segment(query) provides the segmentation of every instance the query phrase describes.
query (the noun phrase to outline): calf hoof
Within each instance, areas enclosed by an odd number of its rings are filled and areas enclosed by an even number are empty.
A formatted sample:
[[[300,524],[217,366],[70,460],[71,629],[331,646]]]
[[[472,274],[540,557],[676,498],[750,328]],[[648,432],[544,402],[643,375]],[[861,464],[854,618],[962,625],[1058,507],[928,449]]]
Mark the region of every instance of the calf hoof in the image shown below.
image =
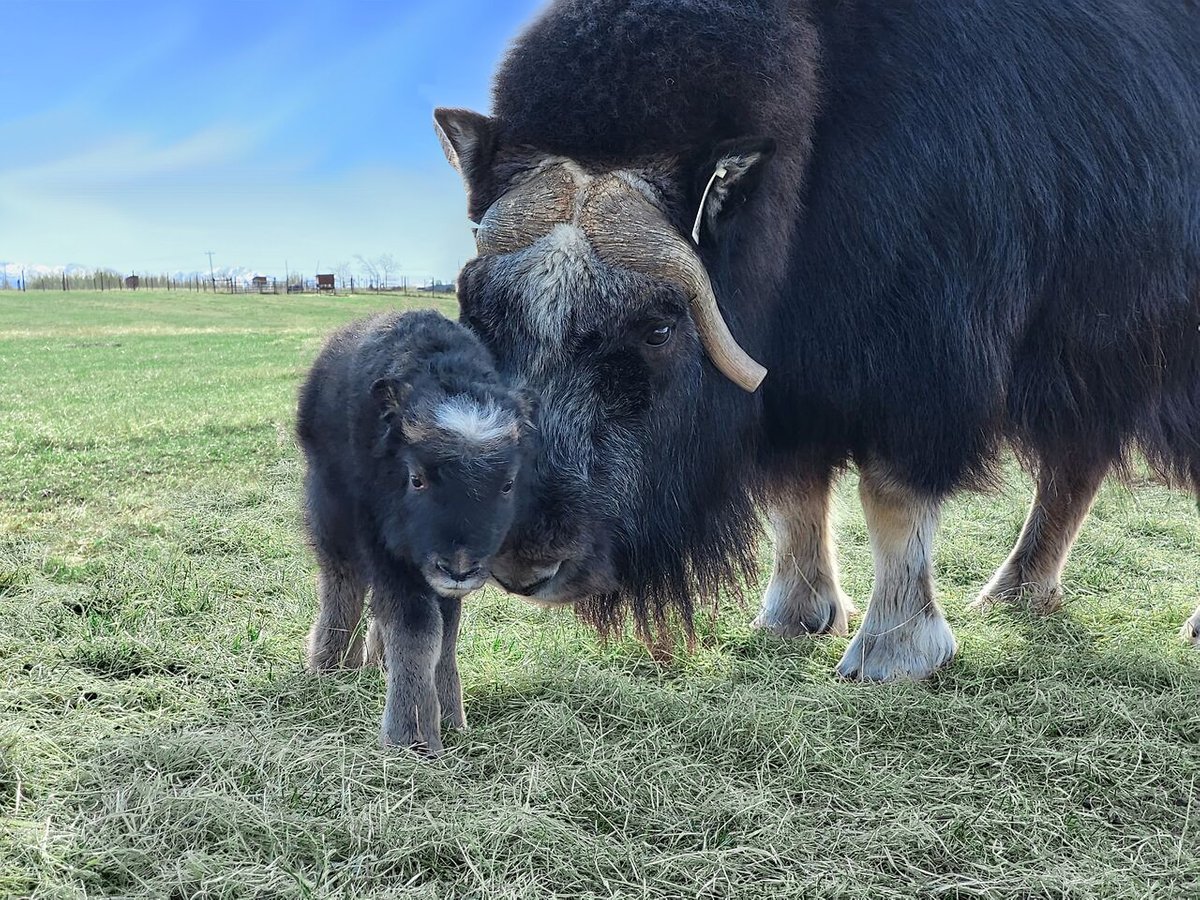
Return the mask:
[[[836,669],[838,677],[848,680],[879,682],[902,680],[920,680],[928,677],[951,661],[956,651],[956,641],[948,624],[941,615],[932,616],[922,615],[915,619],[893,627],[880,629],[879,633],[870,633],[868,621],[859,630],[849,645]]]
[[[362,666],[363,654],[363,646],[361,640],[353,640],[349,644],[316,638],[311,635],[305,646],[306,668],[309,672],[316,674],[357,669]]]
[[[403,729],[395,732],[382,731],[380,739],[381,746],[385,749],[397,749],[411,751],[420,757],[435,758],[445,750],[440,735],[424,736],[417,733]]]
[[[1200,607],[1193,614],[1183,625],[1179,633],[1183,639],[1194,647],[1200,648]]]
[[[857,611],[852,601],[838,590],[834,589],[818,592],[809,592],[801,597],[780,597],[769,587],[759,614],[752,623],[752,627],[785,638],[822,635],[845,636],[848,632],[848,615]]]

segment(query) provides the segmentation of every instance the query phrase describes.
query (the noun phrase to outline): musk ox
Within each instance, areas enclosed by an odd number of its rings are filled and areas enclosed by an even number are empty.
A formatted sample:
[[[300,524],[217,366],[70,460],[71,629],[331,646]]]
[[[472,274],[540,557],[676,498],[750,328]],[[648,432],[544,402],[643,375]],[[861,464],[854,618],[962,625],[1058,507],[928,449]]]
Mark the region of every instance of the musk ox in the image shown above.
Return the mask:
[[[528,513],[517,521],[492,570],[509,589],[551,604],[575,602],[602,625],[631,609],[646,632],[674,606],[688,622],[694,601],[750,567],[762,507],[775,533],[775,565],[756,624],[784,636],[846,632],[850,603],[840,590],[829,524],[830,485],[845,466],[855,464],[876,568],[872,599],[837,673],[864,680],[925,677],[952,658],[957,644],[934,597],[930,555],[941,502],[955,490],[987,487],[1000,452],[1011,446],[1036,475],[1037,494],[1017,546],[979,597],[1054,608],[1064,559],[1103,478],[1140,452],[1160,477],[1194,490],[1200,483],[1200,4],[1189,0],[557,0],[516,40],[495,77],[492,116],[443,108],[434,117],[446,155],[463,176],[479,254],[460,272],[461,317],[484,338],[505,378],[540,391],[542,443]]]
[[[388,690],[380,737],[385,745],[422,746],[433,754],[441,749],[440,719],[457,728],[466,725],[455,651],[463,595],[482,586],[516,513],[527,458],[532,453],[529,397],[500,382],[488,351],[464,327],[432,311],[379,315],[350,324],[332,335],[318,357],[300,393],[297,432],[306,460],[306,526],[319,563],[319,612],[306,644],[310,668],[316,672],[364,662],[361,622],[368,587],[374,621],[369,642],[386,663]]]

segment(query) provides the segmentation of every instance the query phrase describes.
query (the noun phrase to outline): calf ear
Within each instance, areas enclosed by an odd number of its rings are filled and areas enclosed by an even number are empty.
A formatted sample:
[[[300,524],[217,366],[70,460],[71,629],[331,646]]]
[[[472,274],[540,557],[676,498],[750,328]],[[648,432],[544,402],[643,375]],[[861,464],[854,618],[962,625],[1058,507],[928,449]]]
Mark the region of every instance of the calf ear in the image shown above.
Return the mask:
[[[448,161],[462,176],[467,194],[469,216],[474,218],[481,212],[475,208],[486,190],[496,146],[497,125],[493,118],[466,109],[439,108],[434,111],[434,124],[440,143]]]
[[[386,422],[391,423],[403,410],[412,386],[392,378],[380,378],[371,385],[371,393],[380,410],[380,417]]]
[[[775,141],[769,138],[753,137],[721,142],[715,147],[709,164],[700,171],[698,188],[700,197],[691,237],[699,245],[704,239],[704,231],[708,230],[713,235],[718,233],[722,220],[726,219],[748,200],[760,183],[767,164],[775,152]]]

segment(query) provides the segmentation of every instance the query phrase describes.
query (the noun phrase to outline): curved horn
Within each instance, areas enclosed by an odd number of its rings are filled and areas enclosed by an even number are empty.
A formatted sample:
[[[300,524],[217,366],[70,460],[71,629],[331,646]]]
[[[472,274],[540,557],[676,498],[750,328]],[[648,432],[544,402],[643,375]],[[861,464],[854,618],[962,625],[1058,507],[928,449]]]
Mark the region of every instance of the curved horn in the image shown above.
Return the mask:
[[[607,262],[647,274],[676,281],[689,293],[694,322],[706,352],[719,371],[745,391],[754,393],[765,378],[767,370],[747,354],[732,335],[721,313],[705,266],[693,249],[675,230],[660,211],[641,198],[631,194],[630,186],[616,176],[595,185],[589,194],[580,215],[580,223],[598,255]]]
[[[534,178],[510,190],[494,202],[482,219],[476,233],[477,248],[482,255],[513,252],[525,248],[550,232],[555,225],[568,221],[570,217],[572,200],[576,190],[574,182],[561,169],[550,169],[541,177]]]

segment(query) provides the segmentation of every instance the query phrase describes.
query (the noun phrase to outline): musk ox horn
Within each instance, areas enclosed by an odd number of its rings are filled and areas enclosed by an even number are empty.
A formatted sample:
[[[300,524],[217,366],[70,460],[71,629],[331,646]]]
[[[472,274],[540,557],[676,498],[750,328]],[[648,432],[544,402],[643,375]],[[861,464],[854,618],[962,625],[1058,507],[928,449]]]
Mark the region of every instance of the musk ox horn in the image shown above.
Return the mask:
[[[483,255],[507,253],[523,249],[549,233],[555,225],[569,220],[575,185],[568,174],[559,168],[548,169],[541,177],[534,178],[510,190],[494,202],[482,219],[476,233],[477,250]]]
[[[731,333],[720,311],[713,288],[704,264],[688,243],[674,229],[659,210],[639,196],[619,177],[611,176],[591,190],[580,213],[580,223],[598,255],[609,263],[680,283],[689,294],[694,322],[706,352],[719,371],[744,390],[753,393],[761,384],[768,372],[741,347]]]

